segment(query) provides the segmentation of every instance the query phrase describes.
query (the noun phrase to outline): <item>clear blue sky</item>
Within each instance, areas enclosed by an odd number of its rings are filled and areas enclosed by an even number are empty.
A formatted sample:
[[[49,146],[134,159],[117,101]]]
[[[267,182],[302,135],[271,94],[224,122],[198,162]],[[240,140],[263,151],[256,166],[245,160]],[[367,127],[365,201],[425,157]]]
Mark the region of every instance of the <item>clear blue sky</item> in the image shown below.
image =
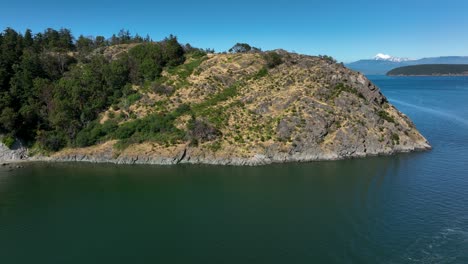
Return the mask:
[[[343,0],[308,1],[286,0],[255,1],[251,0],[215,1],[199,0],[195,1],[173,0],[94,1],[90,0],[66,1],[43,0],[39,1],[27,0],[22,1],[0,0],[0,28],[10,27],[23,32],[27,27],[38,33],[48,27],[57,28],[70,28],[76,37],[80,34],[89,35],[103,35],[107,37],[123,28],[144,36],[148,33],[153,39],[158,40],[172,33],[177,36],[181,42],[189,42],[194,46],[224,51],[237,42],[246,42],[265,50],[279,48],[306,54],[325,54],[333,56],[340,61],[348,62],[363,58],[369,58],[380,52],[402,57],[416,58],[446,55],[468,55],[468,0],[391,0],[386,1],[362,0],[347,1]]]

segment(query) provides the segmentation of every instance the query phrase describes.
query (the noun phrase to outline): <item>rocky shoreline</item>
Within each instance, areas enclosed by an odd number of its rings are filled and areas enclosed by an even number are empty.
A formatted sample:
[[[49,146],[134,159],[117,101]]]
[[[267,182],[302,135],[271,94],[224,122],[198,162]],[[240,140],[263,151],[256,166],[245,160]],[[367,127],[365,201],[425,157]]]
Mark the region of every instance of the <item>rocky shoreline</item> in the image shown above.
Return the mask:
[[[396,77],[461,77],[468,76],[468,73],[465,73],[461,74],[423,74],[419,75],[413,74],[387,74],[387,76]]]
[[[20,151],[16,150],[8,150],[4,145],[0,143],[0,160],[1,166],[5,166],[22,167],[17,163],[32,162],[74,162],[97,163],[125,164],[130,165],[136,164],[163,165],[190,164],[222,165],[243,166],[252,166],[265,165],[279,163],[305,162],[339,160],[351,158],[360,158],[383,155],[390,155],[409,152],[430,150],[431,146],[426,142],[419,142],[418,144],[395,148],[391,148],[369,151],[364,148],[353,151],[338,153],[328,153],[313,151],[309,151],[291,154],[287,153],[272,153],[256,154],[250,157],[221,156],[214,153],[202,153],[197,149],[185,147],[171,155],[163,155],[159,156],[138,154],[134,155],[123,155],[116,158],[112,157],[112,150],[108,149],[106,153],[92,154],[68,153],[49,156],[37,156],[29,157],[27,154],[27,149],[23,148]]]

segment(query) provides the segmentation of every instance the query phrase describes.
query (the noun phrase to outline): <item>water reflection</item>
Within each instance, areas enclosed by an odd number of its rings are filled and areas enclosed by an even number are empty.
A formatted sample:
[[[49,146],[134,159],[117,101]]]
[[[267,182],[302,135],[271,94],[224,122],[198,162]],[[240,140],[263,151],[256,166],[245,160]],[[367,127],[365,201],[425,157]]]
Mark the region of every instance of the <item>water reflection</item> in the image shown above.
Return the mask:
[[[115,227],[123,225],[130,227],[125,234],[131,237],[139,233],[143,240],[152,238],[147,236],[152,233],[167,243],[160,246],[172,253],[175,249],[188,250],[194,247],[202,251],[189,253],[187,257],[193,258],[208,248],[213,248],[225,255],[235,254],[230,249],[236,248],[257,253],[271,254],[285,261],[293,255],[311,255],[322,259],[326,256],[339,260],[357,257],[355,250],[367,249],[370,253],[376,247],[373,243],[378,221],[384,221],[380,202],[387,197],[381,196],[393,188],[387,178],[398,173],[401,156],[296,164],[281,164],[257,167],[176,166],[171,167],[155,166],[126,166],[83,164],[31,164],[7,177],[10,183],[1,191],[2,209],[8,203],[10,209],[2,214],[1,224],[24,226],[39,232],[53,232],[55,237],[70,234],[69,225],[79,220],[83,225],[72,234],[78,238],[95,233],[104,235],[94,243],[111,243],[104,237],[114,230],[109,225],[103,226],[108,220]],[[333,248],[350,248],[341,252],[322,254]],[[18,238],[26,236],[19,231]],[[32,218],[25,222],[25,217]],[[175,235],[179,240],[172,240]]]

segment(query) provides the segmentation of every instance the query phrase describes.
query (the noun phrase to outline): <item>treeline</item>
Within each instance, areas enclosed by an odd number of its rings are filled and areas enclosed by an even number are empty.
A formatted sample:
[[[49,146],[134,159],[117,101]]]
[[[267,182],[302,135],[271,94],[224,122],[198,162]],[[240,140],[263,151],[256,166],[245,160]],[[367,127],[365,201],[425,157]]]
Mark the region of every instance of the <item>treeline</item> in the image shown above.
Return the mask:
[[[172,35],[159,42],[152,41],[149,37],[131,36],[129,32],[124,30],[108,39],[102,36],[90,37],[79,36],[76,40],[69,29],[48,29],[40,33],[32,34],[31,30],[27,30],[22,34],[8,27],[0,35],[0,134],[6,135],[3,142],[11,142],[11,137],[19,137],[31,145],[37,143],[41,148],[54,151],[68,145],[75,146],[80,132],[88,128],[103,110],[136,92],[131,85],[140,85],[151,82],[158,78],[165,67],[173,67],[184,63],[187,52],[204,52],[189,45],[182,46]],[[141,43],[133,46],[126,52],[121,53],[117,58],[111,59],[96,51],[103,47],[119,44],[130,44]]]
[[[387,75],[391,76],[398,75],[416,75],[414,76],[421,75],[421,76],[428,75],[468,75],[468,64],[423,64],[421,65],[417,65],[407,66],[396,68],[388,72]]]

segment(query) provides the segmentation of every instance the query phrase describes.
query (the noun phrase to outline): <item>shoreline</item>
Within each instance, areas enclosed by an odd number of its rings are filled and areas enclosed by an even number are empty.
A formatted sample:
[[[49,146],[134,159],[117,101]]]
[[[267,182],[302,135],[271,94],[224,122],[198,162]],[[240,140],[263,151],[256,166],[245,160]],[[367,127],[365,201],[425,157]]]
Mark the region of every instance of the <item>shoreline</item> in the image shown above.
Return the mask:
[[[85,163],[104,164],[127,165],[155,165],[168,166],[182,164],[198,165],[245,166],[258,166],[275,164],[294,163],[316,162],[323,161],[334,161],[350,159],[383,156],[389,156],[406,153],[430,151],[433,148],[428,144],[418,147],[403,149],[393,149],[388,151],[384,151],[376,153],[351,153],[348,155],[343,155],[319,153],[315,154],[310,153],[308,154],[302,153],[299,155],[280,155],[269,157],[259,154],[253,156],[248,158],[234,157],[202,157],[198,156],[192,157],[165,157],[161,156],[157,157],[144,156],[126,157],[113,158],[97,157],[85,155],[72,155],[60,157],[28,157],[27,159],[11,160],[4,160],[0,161],[1,168],[20,166],[19,164],[42,162],[47,163]]]
[[[405,74],[393,75],[394,74],[390,75],[386,74],[385,76],[392,77],[468,77],[468,74],[436,74],[418,75],[403,75]]]

